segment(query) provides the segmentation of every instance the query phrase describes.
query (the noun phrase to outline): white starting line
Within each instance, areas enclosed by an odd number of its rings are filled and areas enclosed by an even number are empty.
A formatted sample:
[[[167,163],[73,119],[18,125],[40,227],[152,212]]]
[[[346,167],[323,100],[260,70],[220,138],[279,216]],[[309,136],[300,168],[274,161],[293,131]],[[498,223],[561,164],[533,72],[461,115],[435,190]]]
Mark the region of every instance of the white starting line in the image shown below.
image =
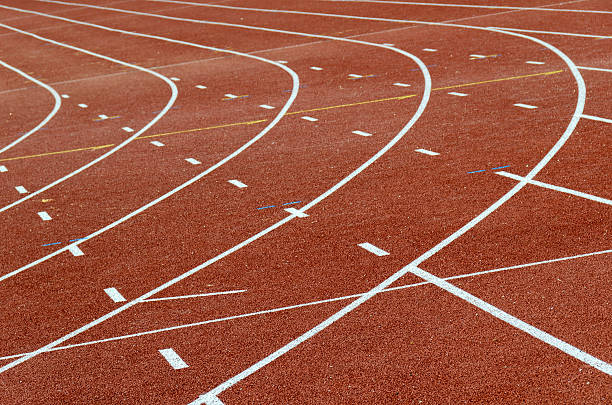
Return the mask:
[[[389,253],[369,243],[365,242],[357,245],[364,249],[378,256],[384,256],[389,255]]]
[[[189,367],[182,359],[173,349],[169,348],[170,349],[160,349],[159,352],[166,360],[175,370],[181,369]]]
[[[239,188],[246,188],[247,186],[247,185],[238,180],[234,179],[232,180],[228,180],[229,183]]]
[[[113,302],[117,303],[121,302],[125,302],[126,300],[123,296],[116,288],[112,287],[111,288],[107,288],[103,291],[110,297]]]

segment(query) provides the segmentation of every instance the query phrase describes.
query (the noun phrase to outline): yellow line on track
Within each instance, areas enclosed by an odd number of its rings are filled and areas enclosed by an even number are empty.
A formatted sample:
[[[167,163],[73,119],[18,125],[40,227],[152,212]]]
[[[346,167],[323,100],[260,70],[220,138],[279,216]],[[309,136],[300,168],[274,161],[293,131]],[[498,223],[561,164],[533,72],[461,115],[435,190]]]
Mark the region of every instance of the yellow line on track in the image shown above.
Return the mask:
[[[267,119],[256,120],[218,125],[201,128],[189,129],[150,135],[138,137],[134,139],[146,139],[164,136],[198,132],[229,127],[250,125],[267,122]],[[415,94],[400,96],[359,102],[309,109],[287,113],[286,115],[294,115],[308,112],[321,111],[377,103],[381,102],[394,101],[417,97]],[[435,88],[432,91],[438,91],[498,82],[534,77],[552,75],[565,71],[563,70],[516,76],[461,84]],[[1,162],[40,157],[83,151],[87,151],[113,147],[116,144],[103,145],[60,151],[50,152],[33,155],[24,156],[0,159]]]

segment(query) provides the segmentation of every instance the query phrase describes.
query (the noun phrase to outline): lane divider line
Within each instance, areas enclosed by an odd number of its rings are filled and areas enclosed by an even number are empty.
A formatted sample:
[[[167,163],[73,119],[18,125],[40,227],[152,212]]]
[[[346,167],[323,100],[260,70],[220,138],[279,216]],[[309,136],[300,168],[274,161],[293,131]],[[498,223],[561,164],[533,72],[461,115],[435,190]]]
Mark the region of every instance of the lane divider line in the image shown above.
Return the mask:
[[[581,117],[582,118],[586,119],[591,120],[612,124],[612,119],[609,119],[596,116],[582,114]]]
[[[163,301],[174,300],[179,300],[197,298],[213,296],[226,295],[236,294],[243,293],[247,291],[246,289],[242,290],[236,290],[224,291],[208,293],[195,294],[179,296],[171,296],[167,297],[151,298],[145,300],[139,301],[142,303]]]
[[[556,191],[563,193],[572,195],[608,205],[612,205],[612,200],[570,189],[538,181],[531,179],[527,179],[524,177],[503,171],[497,171],[496,174],[519,181],[522,181],[532,185]]]

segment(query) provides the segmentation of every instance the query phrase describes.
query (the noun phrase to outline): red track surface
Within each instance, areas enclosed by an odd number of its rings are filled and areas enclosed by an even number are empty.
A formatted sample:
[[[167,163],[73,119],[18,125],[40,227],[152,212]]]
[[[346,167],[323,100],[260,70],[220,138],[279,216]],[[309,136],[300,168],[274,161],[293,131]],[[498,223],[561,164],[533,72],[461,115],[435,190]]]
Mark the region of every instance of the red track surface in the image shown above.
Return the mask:
[[[112,10],[28,0],[1,0],[0,59],[66,95],[59,111],[45,127],[0,155],[0,210],[28,194],[18,194],[17,185],[32,193],[91,162],[125,140],[149,123],[167,105],[172,107],[153,127],[97,164],[0,213],[0,303],[0,403],[383,403],[533,402],[568,403],[608,403],[612,395],[611,270],[612,189],[610,160],[612,49],[612,32],[612,8],[606,0],[584,0],[555,5],[539,0],[499,1],[500,9],[353,2],[254,0],[216,2],[251,10],[206,7],[168,2],[88,0],[87,4],[122,9]],[[0,69],[0,149],[36,126],[53,110],[53,94],[13,71]],[[458,288],[445,290],[442,280],[426,286],[414,270],[386,284],[402,289],[380,292],[374,288],[410,263]],[[267,127],[290,100],[292,85],[298,95],[285,116],[266,135],[234,157],[235,152]],[[273,63],[192,46],[196,44],[282,62],[297,75],[293,77]],[[159,351],[171,348],[189,367],[175,370]],[[558,33],[496,32],[475,27],[497,27]],[[377,293],[350,311],[342,309],[370,290]],[[380,257],[357,245],[365,241],[390,254]],[[542,182],[530,185],[498,174],[502,171]],[[544,167],[538,164],[568,134],[568,139]],[[386,148],[413,117],[419,117],[403,138]],[[492,5],[486,0],[443,0],[449,4]],[[486,211],[518,184],[525,186],[494,209]],[[114,287],[127,301],[115,303],[103,290]],[[172,87],[151,71],[172,79],[179,96],[172,105]],[[181,190],[177,188],[212,166],[216,169]],[[148,69],[150,73],[95,56],[91,52]],[[396,20],[443,22],[473,26],[424,25]],[[301,219],[283,210],[291,206],[310,216]],[[458,298],[465,291],[488,305]],[[519,7],[575,10],[570,12],[524,10]],[[85,255],[73,256],[66,247],[77,246]],[[272,360],[268,356],[283,347],[287,351]],[[45,211],[53,220],[43,222],[37,213]],[[296,10],[289,14],[252,9]],[[351,174],[351,179],[336,190],[333,186]],[[249,187],[238,188],[227,180],[238,180]],[[225,23],[213,26],[183,19]],[[540,330],[535,336],[526,333],[528,326]]]

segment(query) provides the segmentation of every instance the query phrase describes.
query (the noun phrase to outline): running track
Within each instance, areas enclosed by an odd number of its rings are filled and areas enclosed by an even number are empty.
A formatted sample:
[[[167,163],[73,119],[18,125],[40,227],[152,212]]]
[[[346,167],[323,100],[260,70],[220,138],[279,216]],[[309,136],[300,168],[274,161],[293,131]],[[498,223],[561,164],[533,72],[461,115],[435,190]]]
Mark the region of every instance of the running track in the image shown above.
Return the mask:
[[[612,191],[610,157],[612,70],[612,6],[606,0],[547,2],[539,0],[345,1],[230,0],[213,2],[102,0],[69,1],[1,0],[0,5],[0,205],[1,403],[426,403],[497,402],[607,403],[612,395],[611,265]]]

